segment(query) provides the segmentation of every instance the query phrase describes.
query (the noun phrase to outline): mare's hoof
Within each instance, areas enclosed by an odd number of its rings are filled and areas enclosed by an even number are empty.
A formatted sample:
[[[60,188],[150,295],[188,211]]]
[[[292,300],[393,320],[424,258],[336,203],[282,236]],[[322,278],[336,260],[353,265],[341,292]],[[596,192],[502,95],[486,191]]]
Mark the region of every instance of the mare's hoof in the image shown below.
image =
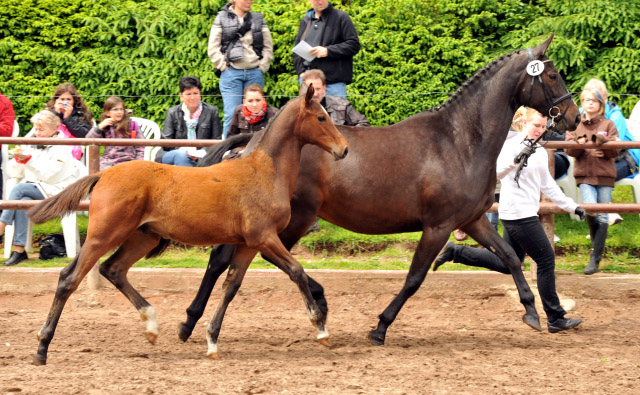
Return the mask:
[[[219,353],[215,352],[211,353],[208,353],[207,356],[210,359],[217,360],[221,360]]]
[[[158,336],[158,334],[150,332],[145,332],[145,336],[146,338],[151,344],[155,344]]]
[[[180,323],[179,326],[179,337],[184,343],[188,340],[192,333],[192,328],[190,328],[184,323]]]
[[[330,348],[332,345],[329,339],[330,338],[321,338],[316,340],[322,345],[328,348]]]
[[[385,336],[376,331],[373,330],[369,332],[368,338],[374,346],[380,346],[384,345],[385,340]]]
[[[534,329],[538,331],[542,331],[542,328],[540,324],[539,317],[526,314],[522,317],[524,323],[528,325]]]
[[[34,355],[33,358],[32,363],[37,366],[42,366],[46,365],[46,358],[40,357],[38,355]]]

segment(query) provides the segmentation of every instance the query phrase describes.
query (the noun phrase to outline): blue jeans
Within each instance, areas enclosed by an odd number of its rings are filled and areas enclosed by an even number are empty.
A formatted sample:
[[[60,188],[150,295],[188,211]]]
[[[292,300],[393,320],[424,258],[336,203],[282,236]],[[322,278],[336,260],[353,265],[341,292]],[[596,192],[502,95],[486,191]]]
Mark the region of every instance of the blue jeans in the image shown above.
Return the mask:
[[[339,82],[340,83],[335,83],[327,84],[326,87],[326,95],[342,97],[342,98],[347,99],[347,87],[345,83]]]
[[[582,195],[583,203],[611,203],[612,199],[612,195],[613,187],[607,186],[596,186],[588,184],[579,184],[579,189]],[[595,215],[597,221],[604,224],[608,224],[608,213],[599,213]]]
[[[0,221],[8,225],[14,224],[14,236],[13,245],[25,246],[27,238],[28,220],[25,210],[16,210],[4,209],[0,217]],[[18,183],[11,191],[8,198],[10,200],[42,200],[45,198],[35,185],[31,183]],[[11,241],[5,240],[5,243]]]
[[[161,158],[163,164],[175,165],[179,166],[190,167],[196,167],[196,162],[190,159],[185,150],[174,149],[163,154],[162,159]]]
[[[227,138],[228,133],[234,112],[237,106],[242,104],[244,88],[251,84],[258,84],[264,88],[264,76],[261,70],[257,68],[242,70],[231,67],[221,73],[219,87],[223,100],[224,121],[223,122],[223,139]]]
[[[486,213],[486,215],[490,222],[494,227],[497,231],[498,229],[499,217],[499,213]],[[499,202],[499,200],[500,194],[495,194],[494,197],[494,202]]]

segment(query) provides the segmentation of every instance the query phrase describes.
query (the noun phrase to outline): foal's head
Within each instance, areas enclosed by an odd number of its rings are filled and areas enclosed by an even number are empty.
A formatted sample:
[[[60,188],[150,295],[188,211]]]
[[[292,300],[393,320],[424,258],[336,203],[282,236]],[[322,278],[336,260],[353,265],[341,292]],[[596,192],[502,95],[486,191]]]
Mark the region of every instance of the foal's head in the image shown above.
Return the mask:
[[[304,142],[316,145],[333,155],[336,160],[344,158],[347,155],[348,149],[347,141],[337,129],[331,120],[328,114],[319,102],[313,99],[314,87],[310,85],[304,97],[301,101],[300,109],[294,132],[296,136]]]

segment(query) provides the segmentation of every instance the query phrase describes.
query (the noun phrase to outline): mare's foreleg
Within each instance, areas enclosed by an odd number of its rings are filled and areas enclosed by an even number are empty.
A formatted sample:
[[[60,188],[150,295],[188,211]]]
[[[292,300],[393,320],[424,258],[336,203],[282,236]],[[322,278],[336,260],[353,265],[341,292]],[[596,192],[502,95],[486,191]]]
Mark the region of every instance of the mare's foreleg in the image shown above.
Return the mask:
[[[85,242],[79,254],[71,263],[61,270],[55,296],[45,323],[38,333],[37,337],[39,341],[38,350],[33,359],[34,364],[39,365],[45,365],[46,363],[49,344],[53,338],[57,324],[63,309],[69,297],[78,287],[82,280],[103,254],[107,253],[112,246],[105,244],[94,244]]]
[[[210,322],[207,329],[207,340],[208,346],[207,357],[214,359],[220,359],[217,343],[223,319],[228,306],[235,296],[240,287],[247,270],[251,262],[257,253],[257,250],[248,248],[242,244],[235,249],[235,253],[229,266],[229,270],[223,286],[223,297],[220,301]]]
[[[379,321],[376,329],[369,332],[369,340],[375,345],[383,345],[385,341],[387,329],[391,325],[406,302],[419,288],[423,282],[432,263],[439,251],[447,240],[452,229],[446,228],[426,228],[423,232],[417,248],[414,254],[411,265],[403,286],[401,290],[383,312],[379,316]]]
[[[100,273],[119,290],[134,306],[140,314],[141,320],[146,322],[146,327],[145,336],[150,343],[155,344],[158,334],[158,327],[155,309],[150,305],[128,281],[127,274],[132,265],[143,257],[157,245],[160,240],[160,235],[146,233],[139,229],[136,229],[114,254],[109,257],[100,267]]]
[[[541,330],[538,313],[535,307],[535,298],[527,282],[521,269],[521,262],[511,246],[506,242],[500,236],[484,214],[480,219],[465,226],[463,230],[470,236],[488,250],[498,256],[508,269],[512,275],[520,297],[520,301],[525,308],[525,313],[522,318],[526,324],[537,330]]]
[[[185,343],[191,335],[196,324],[203,314],[212,291],[219,276],[228,268],[236,250],[236,245],[228,245],[220,245],[212,249],[206,270],[197,293],[190,306],[186,309],[187,315],[186,322],[179,324],[179,338]]]
[[[309,279],[301,265],[280,242],[279,238],[275,236],[269,237],[260,248],[261,253],[272,258],[272,263],[285,272],[289,276],[292,281],[296,283],[302,295],[309,318],[318,331],[316,338],[322,345],[329,346],[329,334],[325,328],[327,315],[325,310],[320,309],[313,296],[309,286]]]

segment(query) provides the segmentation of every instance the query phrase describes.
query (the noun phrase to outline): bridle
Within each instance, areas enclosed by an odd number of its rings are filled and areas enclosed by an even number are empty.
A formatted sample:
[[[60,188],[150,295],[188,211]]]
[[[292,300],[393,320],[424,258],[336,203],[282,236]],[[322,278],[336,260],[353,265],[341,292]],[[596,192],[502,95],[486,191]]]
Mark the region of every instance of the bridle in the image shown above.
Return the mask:
[[[537,75],[533,75],[527,71],[531,76],[531,82],[530,84],[531,88],[529,92],[529,103],[531,100],[536,79],[540,82],[542,89],[547,101],[548,107],[546,111],[551,120],[550,127],[555,127],[557,121],[562,120],[568,128],[568,126],[565,115],[570,106],[566,106],[565,110],[561,112],[558,105],[564,101],[570,99],[572,100],[572,95],[567,89],[567,93],[560,97],[554,100],[553,99],[548,88],[541,77],[542,70]],[[528,48],[527,51],[530,63],[535,61],[532,48]]]

